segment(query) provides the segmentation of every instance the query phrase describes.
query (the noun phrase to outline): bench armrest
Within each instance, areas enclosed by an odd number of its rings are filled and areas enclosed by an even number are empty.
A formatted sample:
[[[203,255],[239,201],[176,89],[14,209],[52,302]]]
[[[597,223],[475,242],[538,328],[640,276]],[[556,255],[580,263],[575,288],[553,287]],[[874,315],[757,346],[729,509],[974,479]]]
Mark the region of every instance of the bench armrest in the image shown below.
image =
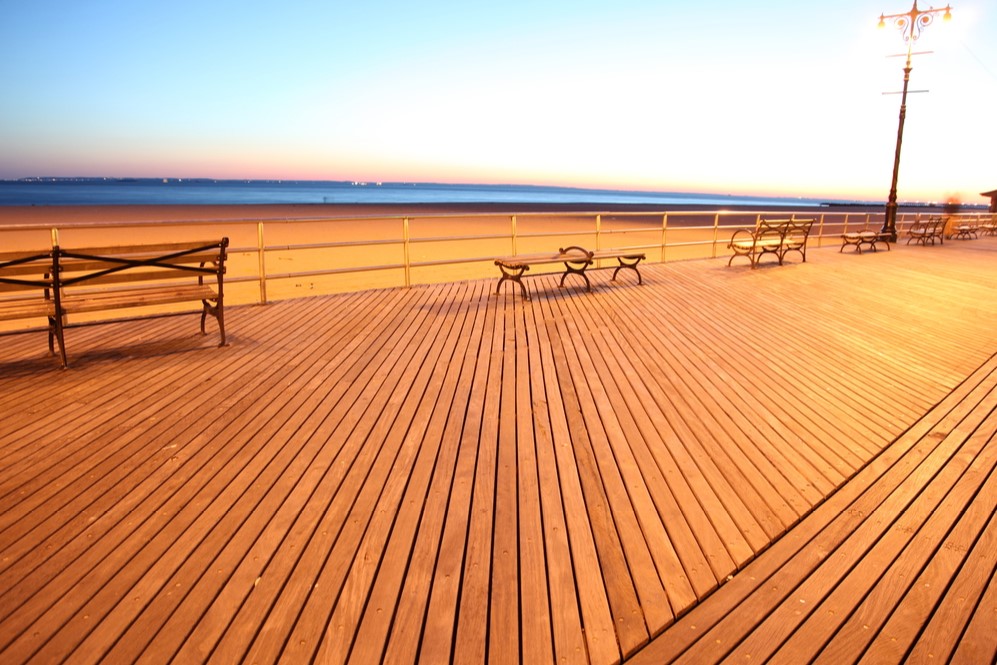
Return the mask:
[[[746,243],[750,241],[754,242],[756,239],[755,231],[746,229],[737,229],[731,236],[728,246],[730,246],[738,242]]]

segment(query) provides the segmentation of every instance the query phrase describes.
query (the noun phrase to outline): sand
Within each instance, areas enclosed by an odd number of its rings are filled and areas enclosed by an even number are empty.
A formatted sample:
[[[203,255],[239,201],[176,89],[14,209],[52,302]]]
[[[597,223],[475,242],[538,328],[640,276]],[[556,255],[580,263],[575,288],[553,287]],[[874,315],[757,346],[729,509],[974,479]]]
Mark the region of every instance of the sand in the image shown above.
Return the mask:
[[[522,212],[661,211],[661,205],[635,204],[551,204],[465,203],[431,204],[410,203],[406,204],[337,204],[211,205],[108,205],[86,206],[0,206],[0,227],[42,224],[84,224],[104,222],[153,222],[187,220],[296,219],[357,216],[364,217],[381,215],[394,216],[440,214],[488,214]],[[669,206],[669,210],[706,210],[704,206]]]

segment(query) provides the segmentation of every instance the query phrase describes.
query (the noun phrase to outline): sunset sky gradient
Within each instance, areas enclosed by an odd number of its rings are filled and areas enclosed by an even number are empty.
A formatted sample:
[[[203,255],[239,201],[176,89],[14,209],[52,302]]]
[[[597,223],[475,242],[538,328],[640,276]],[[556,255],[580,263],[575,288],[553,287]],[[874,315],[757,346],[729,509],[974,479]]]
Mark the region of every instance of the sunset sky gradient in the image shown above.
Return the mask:
[[[268,1],[0,0],[0,179],[39,176],[192,177],[531,184],[752,195],[883,200],[890,185],[900,100],[902,77],[903,36],[893,27],[877,30],[878,14],[907,12],[910,0],[773,1],[754,3],[712,0],[522,1]],[[899,187],[901,200],[985,202],[977,193],[996,188],[994,116],[997,98],[997,4],[990,0],[954,2],[952,22],[938,20],[923,32],[912,72],[909,98]]]

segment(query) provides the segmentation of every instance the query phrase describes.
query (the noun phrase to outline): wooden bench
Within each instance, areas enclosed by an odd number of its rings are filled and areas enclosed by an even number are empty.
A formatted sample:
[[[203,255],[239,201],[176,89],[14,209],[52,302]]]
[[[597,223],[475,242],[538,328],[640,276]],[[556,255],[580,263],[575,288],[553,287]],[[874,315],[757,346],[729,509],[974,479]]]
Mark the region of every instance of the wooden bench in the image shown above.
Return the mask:
[[[943,244],[944,232],[946,222],[945,218],[937,217],[924,220],[915,220],[907,230],[907,244],[909,245],[912,240],[917,244],[926,245],[930,242],[932,246],[937,238],[939,244]]]
[[[978,225],[980,235],[997,235],[997,216],[992,216],[988,218],[981,219]]]
[[[864,231],[841,233],[842,244],[839,253],[847,246],[854,246],[857,253],[862,253],[862,245],[867,245],[870,250],[877,251],[877,244],[884,244],[889,252],[891,246],[889,245],[890,234],[869,230],[862,230]]]
[[[563,287],[566,277],[570,274],[580,275],[585,281],[587,291],[591,291],[591,284],[585,271],[598,260],[605,259],[616,259],[618,263],[615,267],[612,278],[614,282],[619,272],[624,268],[633,270],[637,274],[638,284],[642,284],[642,279],[637,266],[645,258],[645,254],[622,250],[612,250],[590,251],[577,246],[558,249],[557,254],[541,254],[519,255],[495,259],[495,263],[502,273],[496,289],[496,294],[500,293],[502,285],[507,280],[517,283],[520,287],[523,299],[530,300],[522,279],[531,266],[562,263],[565,269],[560,280],[559,287]]]
[[[783,265],[786,255],[791,251],[799,252],[805,263],[807,241],[815,219],[802,219],[776,220],[760,219],[754,229],[738,229],[732,236],[727,247],[733,251],[728,263],[728,267],[736,257],[743,256],[749,258],[752,269],[756,268],[764,254],[772,254],[777,258],[779,265]]]
[[[965,239],[978,238],[979,225],[978,221],[969,219],[963,219],[961,220],[954,220],[949,227],[949,232],[948,236],[953,239]]]
[[[200,332],[205,333],[205,320],[209,314],[218,322],[221,346],[225,345],[223,281],[228,240],[210,241],[77,249],[54,247],[50,252],[0,256],[0,294],[7,294],[0,301],[0,319],[48,318],[49,350],[53,353],[57,341],[63,365],[68,366],[64,330],[72,325],[69,316],[127,308],[158,306],[187,302],[202,302]]]

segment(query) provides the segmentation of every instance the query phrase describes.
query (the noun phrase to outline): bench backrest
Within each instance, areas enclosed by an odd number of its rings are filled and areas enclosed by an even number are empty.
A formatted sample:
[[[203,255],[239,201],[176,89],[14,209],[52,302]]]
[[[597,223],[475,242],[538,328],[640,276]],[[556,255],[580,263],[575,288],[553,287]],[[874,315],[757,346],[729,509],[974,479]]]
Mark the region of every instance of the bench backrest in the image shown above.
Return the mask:
[[[796,246],[805,245],[815,220],[811,219],[792,220],[786,224],[784,235],[784,242]]]
[[[947,218],[939,217],[931,217],[926,219],[917,219],[911,223],[909,230],[922,232],[926,231],[931,232],[936,232],[946,224]]]
[[[763,247],[774,247],[778,248],[782,244],[785,230],[785,225],[788,220],[778,220],[760,219],[757,224],[753,237],[754,244]]]
[[[22,252],[0,253],[0,298],[20,291],[45,290],[50,289],[52,284],[52,254],[49,250],[45,252]]]
[[[220,283],[225,270],[228,239],[224,238],[220,241],[207,241],[145,245],[71,249],[55,247],[53,251],[53,261],[57,265],[59,286],[65,289],[80,285],[95,286],[114,284],[196,279],[201,282],[207,277],[212,277]]]
[[[784,243],[796,244],[805,244],[815,221],[814,219],[769,219],[761,218],[756,228],[756,237],[761,238],[768,236],[781,238]]]

